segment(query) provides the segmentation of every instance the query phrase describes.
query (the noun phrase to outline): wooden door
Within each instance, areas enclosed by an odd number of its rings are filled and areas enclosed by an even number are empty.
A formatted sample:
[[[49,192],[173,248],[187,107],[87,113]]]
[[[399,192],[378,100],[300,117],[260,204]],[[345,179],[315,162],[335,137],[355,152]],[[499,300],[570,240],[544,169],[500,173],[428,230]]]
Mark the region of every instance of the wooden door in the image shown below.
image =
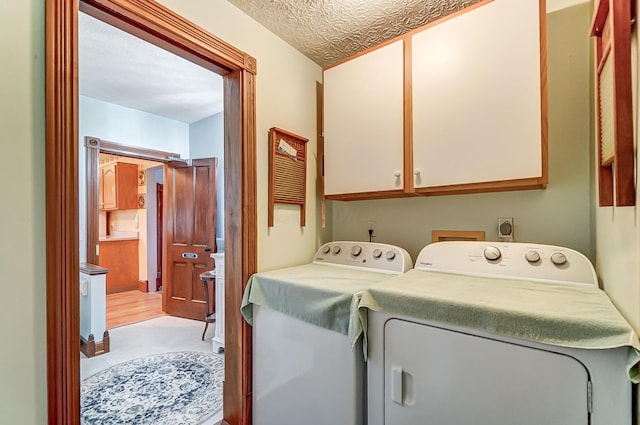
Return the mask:
[[[200,320],[207,316],[203,284],[199,277],[200,273],[213,269],[213,261],[209,253],[215,252],[217,157],[193,160],[192,166],[179,162],[169,162],[165,168],[164,185],[165,225],[163,265],[163,310],[170,315]]]

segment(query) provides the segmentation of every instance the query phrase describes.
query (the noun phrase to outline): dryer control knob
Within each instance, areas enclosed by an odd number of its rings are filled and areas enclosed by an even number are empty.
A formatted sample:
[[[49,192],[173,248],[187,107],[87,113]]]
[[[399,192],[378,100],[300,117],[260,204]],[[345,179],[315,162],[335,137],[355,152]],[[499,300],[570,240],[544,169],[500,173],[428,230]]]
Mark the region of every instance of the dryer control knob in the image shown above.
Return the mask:
[[[356,245],[352,247],[351,251],[351,255],[355,257],[359,256],[361,254],[362,250],[362,249],[360,246]]]
[[[492,245],[488,245],[484,250],[484,256],[487,260],[492,261],[498,260],[501,256],[501,253],[498,247]]]
[[[331,249],[330,246],[327,245],[322,248],[322,252],[323,254],[327,254],[329,253]]]
[[[566,256],[562,253],[558,252],[551,254],[551,260],[553,264],[557,265],[561,265],[566,264],[567,260]]]
[[[396,256],[396,253],[393,251],[390,250],[386,252],[386,259],[392,261],[390,260],[394,260]]]
[[[540,261],[540,255],[537,251],[533,250],[528,250],[525,255],[526,260],[530,263],[536,263],[536,262]]]
[[[334,255],[335,255],[339,254],[341,250],[340,246],[335,246],[332,251]]]
[[[382,251],[379,249],[374,249],[373,253],[373,257],[377,259],[379,259],[382,255]]]

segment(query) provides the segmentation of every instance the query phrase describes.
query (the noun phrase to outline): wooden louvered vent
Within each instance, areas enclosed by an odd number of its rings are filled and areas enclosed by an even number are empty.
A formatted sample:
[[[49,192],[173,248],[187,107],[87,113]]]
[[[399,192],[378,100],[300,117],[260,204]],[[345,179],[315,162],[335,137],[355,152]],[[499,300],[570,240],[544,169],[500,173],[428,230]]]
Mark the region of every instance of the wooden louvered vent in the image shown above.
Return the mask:
[[[597,137],[599,160],[599,206],[617,206],[635,206],[634,137],[631,35],[635,12],[630,0],[597,0],[591,28],[591,35],[595,37],[597,129]]]
[[[306,146],[308,139],[302,137],[281,129],[274,127],[270,129],[269,144],[269,162],[270,166],[269,179],[269,203],[268,226],[273,228],[275,203],[291,204],[300,206],[300,225],[305,227],[306,205]]]

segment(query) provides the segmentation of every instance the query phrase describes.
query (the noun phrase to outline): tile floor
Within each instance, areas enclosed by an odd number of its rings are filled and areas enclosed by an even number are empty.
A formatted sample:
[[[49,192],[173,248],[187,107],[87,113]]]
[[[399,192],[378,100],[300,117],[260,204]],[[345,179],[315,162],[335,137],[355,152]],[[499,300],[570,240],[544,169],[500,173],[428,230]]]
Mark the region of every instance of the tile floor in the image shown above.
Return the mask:
[[[116,328],[109,331],[111,343],[111,352],[91,358],[88,358],[81,353],[81,380],[109,367],[132,359],[160,353],[176,351],[199,351],[208,352],[212,351],[212,339],[215,327],[210,325],[204,342],[200,339],[204,328],[204,322],[168,316],[164,316]],[[222,411],[212,417],[200,425],[213,425],[222,420]]]

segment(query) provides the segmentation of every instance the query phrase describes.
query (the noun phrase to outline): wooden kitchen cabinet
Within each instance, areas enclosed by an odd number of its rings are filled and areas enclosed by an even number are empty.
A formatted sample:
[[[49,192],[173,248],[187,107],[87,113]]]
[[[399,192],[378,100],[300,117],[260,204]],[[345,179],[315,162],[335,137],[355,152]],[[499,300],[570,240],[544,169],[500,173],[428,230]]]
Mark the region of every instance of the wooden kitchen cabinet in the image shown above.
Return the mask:
[[[100,210],[132,209],[137,209],[137,165],[128,163],[118,162],[101,167],[99,178],[99,206]]]
[[[432,195],[545,188],[547,182],[546,14],[543,0],[496,0],[474,4],[460,13],[425,26],[337,65],[324,69],[324,140],[325,148],[324,168],[325,194],[328,199],[346,200],[387,198],[397,196]],[[390,172],[399,177],[391,188],[385,179]],[[358,87],[363,84],[369,92],[351,90],[351,83]],[[381,54],[379,50],[393,50],[396,54]],[[344,73],[344,79],[336,81],[335,74]],[[387,79],[378,78],[378,72],[386,75]]]
[[[106,293],[110,294],[138,289],[139,256],[138,249],[139,242],[138,239],[128,239],[124,240],[115,239],[111,240],[100,240],[100,246],[99,265],[109,270],[106,276]]]

